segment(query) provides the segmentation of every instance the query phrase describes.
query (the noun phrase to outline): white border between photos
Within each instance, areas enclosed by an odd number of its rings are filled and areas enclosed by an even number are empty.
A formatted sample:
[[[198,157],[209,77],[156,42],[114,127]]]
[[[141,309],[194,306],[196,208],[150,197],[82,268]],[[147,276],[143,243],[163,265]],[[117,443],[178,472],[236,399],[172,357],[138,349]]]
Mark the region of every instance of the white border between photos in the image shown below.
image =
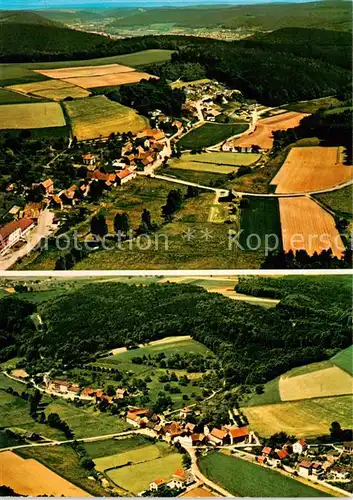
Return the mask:
[[[56,271],[52,270],[44,271],[35,270],[25,271],[0,271],[0,278],[30,277],[34,277],[38,278],[43,277],[62,277],[73,278],[103,276],[109,277],[118,276],[184,276],[188,277],[199,276],[265,276],[308,275],[353,275],[353,269],[283,269],[247,269],[203,270],[167,270],[164,269],[160,270],[103,270],[65,271]]]

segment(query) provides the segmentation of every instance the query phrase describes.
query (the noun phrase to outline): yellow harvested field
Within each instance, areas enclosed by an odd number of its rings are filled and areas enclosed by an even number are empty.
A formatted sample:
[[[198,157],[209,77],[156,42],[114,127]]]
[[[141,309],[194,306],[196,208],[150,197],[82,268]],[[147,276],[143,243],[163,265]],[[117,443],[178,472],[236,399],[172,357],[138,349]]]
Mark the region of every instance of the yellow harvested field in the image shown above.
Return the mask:
[[[61,107],[59,103],[52,102],[44,103],[17,104],[0,105],[0,129],[30,129],[54,127],[61,127],[66,125],[64,115]]]
[[[273,145],[273,137],[272,132],[275,130],[285,130],[299,126],[300,120],[309,115],[305,113],[287,112],[279,115],[259,120],[256,124],[255,131],[249,134],[245,134],[241,137],[231,142],[235,146],[249,147],[253,145],[257,145],[264,149],[271,149]]]
[[[140,115],[134,110],[112,101],[104,96],[98,96],[85,99],[64,102],[67,113],[71,122],[73,135],[79,140],[84,140],[102,137],[108,137],[112,132],[117,133],[130,132],[136,133],[142,130],[148,126],[148,120]]]
[[[133,83],[137,83],[144,79],[148,79],[152,78],[157,79],[157,77],[150,75],[146,73],[134,71],[118,73],[111,73],[98,76],[77,77],[73,78],[65,78],[64,81],[70,84],[74,84],[86,89],[93,88],[109,86],[116,86]]]
[[[353,377],[348,373],[336,366],[332,366],[321,370],[292,377],[282,376],[279,381],[279,390],[282,401],[289,401],[321,397],[333,396],[349,394],[353,394]]]
[[[23,496],[50,496],[59,497],[63,496],[68,497],[91,497],[88,493],[72,484],[55,473],[40,463],[33,459],[23,459],[14,453],[9,451],[0,453],[0,483],[11,488],[17,493]]]
[[[134,69],[130,67],[122,65],[116,64],[108,64],[110,65],[86,66],[76,67],[72,68],[68,68],[35,70],[35,72],[39,73],[50,78],[57,79],[62,79],[80,77],[90,77],[103,75],[111,73],[121,73],[134,71]]]
[[[335,225],[334,219],[330,214],[311,199],[303,196],[304,197],[291,197],[279,199],[280,218],[281,223],[283,248],[285,252],[301,250],[306,250],[308,255],[312,255],[316,252],[319,254],[324,250],[331,248],[334,256],[341,258],[342,254],[345,249],[341,238]]]
[[[87,90],[60,80],[48,80],[46,81],[15,85],[6,88],[9,90],[35,96],[42,97],[59,101],[65,99],[66,97],[79,98],[88,97],[91,93]]]
[[[310,399],[298,401],[267,405],[242,408],[242,410],[248,419],[250,429],[256,431],[262,436],[267,437],[272,435],[280,430],[297,437],[312,437],[329,433],[329,430],[332,420],[338,420],[343,428],[351,427],[353,397],[349,395],[343,396]]]
[[[326,189],[353,179],[353,166],[342,165],[342,152],[340,147],[296,147],[291,149],[286,160],[276,175],[271,181],[271,185],[276,186],[276,193],[302,193]]]

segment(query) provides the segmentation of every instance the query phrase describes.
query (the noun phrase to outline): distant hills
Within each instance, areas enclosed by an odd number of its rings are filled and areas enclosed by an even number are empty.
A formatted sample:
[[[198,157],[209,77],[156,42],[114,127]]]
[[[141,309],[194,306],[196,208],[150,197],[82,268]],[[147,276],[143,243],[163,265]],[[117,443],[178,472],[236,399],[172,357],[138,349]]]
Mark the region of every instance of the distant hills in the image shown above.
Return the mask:
[[[334,0],[303,3],[283,3],[227,6],[223,5],[212,5],[196,7],[172,8],[156,8],[136,10],[121,16],[112,23],[112,27],[145,26],[160,23],[170,23],[191,28],[214,27],[218,26],[230,29],[247,28],[266,31],[278,29],[282,27],[312,27],[343,31],[351,31],[352,17],[352,5],[350,1]]]
[[[0,22],[1,30],[3,25],[23,24],[27,24],[45,26],[54,26],[59,28],[63,28],[65,27],[63,23],[53,20],[47,18],[43,16],[30,11],[0,11]]]

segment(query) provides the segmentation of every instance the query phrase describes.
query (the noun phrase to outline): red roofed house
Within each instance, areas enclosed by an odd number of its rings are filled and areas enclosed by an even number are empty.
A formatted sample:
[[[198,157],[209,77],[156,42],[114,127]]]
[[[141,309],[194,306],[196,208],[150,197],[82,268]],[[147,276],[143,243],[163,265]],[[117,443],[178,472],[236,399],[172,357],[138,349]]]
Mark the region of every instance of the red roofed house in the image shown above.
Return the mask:
[[[25,205],[23,215],[24,218],[31,219],[35,222],[37,223],[38,220],[40,216],[42,209],[42,203],[40,202],[37,203],[33,202]]]
[[[159,488],[160,487],[167,484],[168,482],[168,481],[162,478],[158,478],[160,479],[157,479],[151,483],[149,489],[152,491],[157,491]]]
[[[264,447],[262,450],[262,454],[268,456],[271,454],[272,450],[272,448],[270,447]]]
[[[173,475],[172,481],[171,484],[172,488],[184,488],[193,482],[194,482],[194,479],[192,475],[188,472],[183,469],[177,469]]]
[[[54,190],[54,184],[51,178],[47,179],[40,184],[41,188],[45,195],[48,195],[53,194]]]
[[[136,173],[128,169],[126,169],[116,173],[116,178],[118,185],[122,185],[135,178],[136,177]]]
[[[18,220],[10,222],[2,227],[0,229],[0,254],[2,254],[10,248],[27,235],[27,234],[34,226],[33,220],[27,218],[23,218]]]
[[[83,155],[82,158],[83,164],[88,165],[95,165],[96,161],[96,156],[90,153],[89,154]]]
[[[312,472],[312,462],[308,461],[309,460],[304,460],[298,464],[299,471],[298,474],[303,477],[308,477]]]
[[[287,450],[282,449],[280,450],[276,450],[276,453],[279,459],[282,460],[286,458],[289,454]]]
[[[293,451],[293,453],[302,454],[304,450],[305,450],[307,446],[306,441],[305,439],[300,439],[300,440],[294,443],[292,447]]]
[[[237,428],[239,427],[233,427],[229,429],[228,433],[230,437],[231,443],[232,445],[236,443],[244,441],[249,438],[249,432],[247,428],[245,427]]]
[[[228,433],[226,430],[222,430],[214,427],[208,437],[211,444],[215,445],[216,446],[221,446],[226,443],[226,439],[228,435]]]

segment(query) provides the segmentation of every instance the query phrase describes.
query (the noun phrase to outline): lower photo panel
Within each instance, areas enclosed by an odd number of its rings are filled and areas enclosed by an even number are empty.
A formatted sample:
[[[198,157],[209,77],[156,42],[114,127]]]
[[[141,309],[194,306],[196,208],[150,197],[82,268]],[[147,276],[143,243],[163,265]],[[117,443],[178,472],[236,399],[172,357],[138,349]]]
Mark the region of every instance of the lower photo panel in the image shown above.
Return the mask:
[[[352,275],[212,275],[188,276],[181,273],[176,276],[22,276],[0,277],[0,496],[129,497],[350,497],[352,493],[353,462]]]

